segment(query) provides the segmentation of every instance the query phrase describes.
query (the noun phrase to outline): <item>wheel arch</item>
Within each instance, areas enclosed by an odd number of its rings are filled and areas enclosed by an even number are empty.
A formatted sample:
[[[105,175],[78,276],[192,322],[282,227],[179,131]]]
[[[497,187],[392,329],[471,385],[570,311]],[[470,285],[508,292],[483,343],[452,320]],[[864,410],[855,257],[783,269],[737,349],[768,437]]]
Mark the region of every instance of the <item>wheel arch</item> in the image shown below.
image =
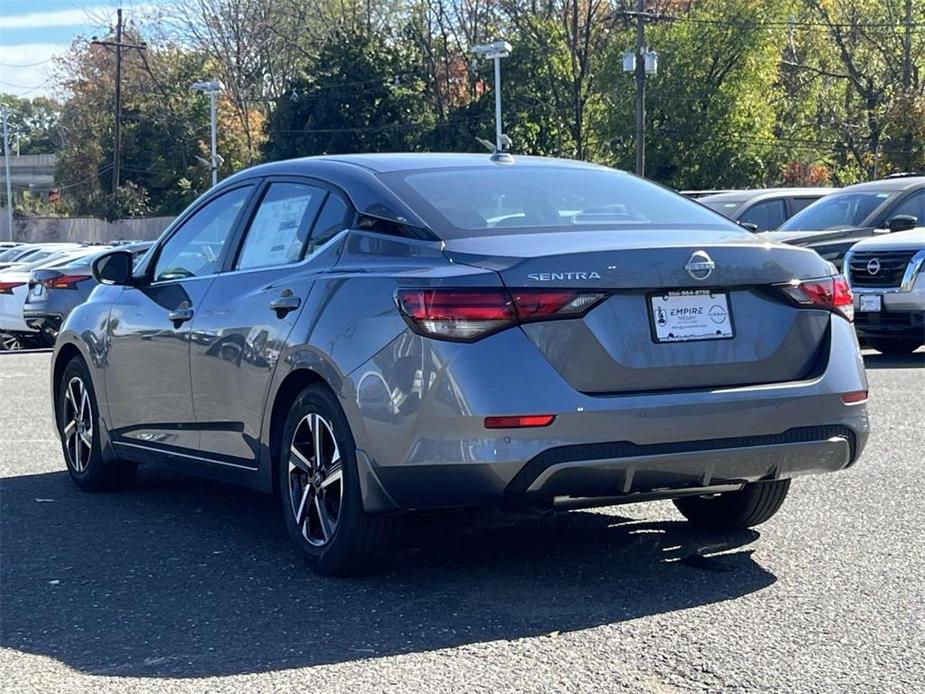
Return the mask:
[[[316,371],[306,368],[298,368],[287,374],[276,391],[273,401],[270,415],[268,444],[269,448],[269,461],[271,472],[272,492],[277,495],[279,488],[279,475],[277,462],[281,453],[283,434],[288,413],[298,397],[306,388],[316,384],[323,384],[330,389],[330,384]]]
[[[72,343],[65,343],[56,352],[52,368],[52,399],[54,419],[56,426],[59,418],[59,400],[58,395],[60,388],[60,384],[67,366],[75,357],[80,357],[86,364],[86,359],[77,346]]]

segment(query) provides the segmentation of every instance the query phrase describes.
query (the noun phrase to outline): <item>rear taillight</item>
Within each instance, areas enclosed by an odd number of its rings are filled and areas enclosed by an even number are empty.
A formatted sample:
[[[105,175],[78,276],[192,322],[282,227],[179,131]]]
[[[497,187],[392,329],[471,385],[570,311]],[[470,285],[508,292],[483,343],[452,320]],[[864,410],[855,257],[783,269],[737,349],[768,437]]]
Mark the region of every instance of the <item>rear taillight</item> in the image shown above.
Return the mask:
[[[14,289],[21,286],[27,283],[23,282],[0,282],[0,294],[12,295]]]
[[[519,323],[581,316],[605,296],[602,292],[574,290],[544,290],[526,289],[509,291],[504,288],[478,289],[428,289],[398,290],[396,297],[401,311],[411,327],[420,334],[435,338],[462,341],[471,341]]]
[[[846,279],[841,274],[836,276],[811,280],[796,280],[779,287],[787,297],[799,305],[816,308],[823,308],[837,312],[851,322],[854,317],[853,295]]]
[[[502,289],[424,289],[418,290],[400,290],[397,295],[399,306],[412,328],[424,335],[453,340],[472,340],[513,324],[516,318],[511,298],[507,291]]]
[[[77,284],[91,278],[91,275],[64,275],[44,280],[40,283],[47,289],[77,289]]]

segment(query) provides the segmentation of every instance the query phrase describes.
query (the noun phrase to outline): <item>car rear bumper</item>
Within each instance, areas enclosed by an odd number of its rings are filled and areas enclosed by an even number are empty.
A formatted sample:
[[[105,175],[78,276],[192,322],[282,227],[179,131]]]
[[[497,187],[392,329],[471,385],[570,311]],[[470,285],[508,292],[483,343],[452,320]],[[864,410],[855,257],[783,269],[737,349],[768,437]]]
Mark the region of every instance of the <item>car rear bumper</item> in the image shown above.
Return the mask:
[[[62,323],[62,317],[60,314],[52,313],[42,310],[36,310],[24,309],[23,314],[24,321],[30,329],[43,332],[49,332],[53,334],[57,334]]]
[[[869,428],[865,403],[845,404],[841,394],[868,390],[855,334],[849,322],[833,316],[829,359],[817,375],[804,381],[705,390],[600,396],[586,395],[570,389],[519,330],[506,331],[469,346],[407,338],[401,349],[389,348],[349,376],[350,395],[342,399],[356,437],[367,488],[380,491],[366,499],[368,511],[494,504],[516,501],[556,502],[566,499],[616,503],[733,487],[749,482],[839,470],[854,464],[866,442]],[[485,429],[486,415],[555,414],[552,425],[533,429]]]

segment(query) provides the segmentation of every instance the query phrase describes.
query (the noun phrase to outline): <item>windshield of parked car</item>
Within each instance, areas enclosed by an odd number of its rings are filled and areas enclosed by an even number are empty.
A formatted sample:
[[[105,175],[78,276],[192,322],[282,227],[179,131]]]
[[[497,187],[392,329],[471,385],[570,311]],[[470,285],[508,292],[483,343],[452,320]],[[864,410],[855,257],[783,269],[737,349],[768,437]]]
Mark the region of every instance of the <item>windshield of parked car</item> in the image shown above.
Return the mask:
[[[835,230],[861,226],[871,213],[887,200],[899,193],[891,191],[867,191],[863,192],[846,192],[832,194],[822,198],[795,215],[778,228],[778,231],[812,231]]]
[[[400,172],[382,175],[383,180],[439,235],[445,238],[561,230],[669,228],[736,230],[748,233],[718,214],[667,189],[619,171],[602,168],[556,167],[516,164],[509,166],[473,167]]]
[[[702,199],[698,201],[713,210],[731,218],[734,214],[746,201],[745,199],[723,200],[717,200],[715,201]]]

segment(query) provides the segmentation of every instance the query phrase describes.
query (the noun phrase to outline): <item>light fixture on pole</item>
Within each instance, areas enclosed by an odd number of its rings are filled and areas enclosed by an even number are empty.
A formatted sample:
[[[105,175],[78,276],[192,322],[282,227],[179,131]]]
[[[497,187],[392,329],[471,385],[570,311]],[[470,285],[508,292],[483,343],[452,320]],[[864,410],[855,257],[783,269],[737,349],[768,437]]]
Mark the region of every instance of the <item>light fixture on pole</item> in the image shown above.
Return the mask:
[[[496,123],[495,154],[499,155],[504,153],[505,144],[510,145],[510,140],[502,133],[501,106],[501,74],[500,63],[501,59],[509,56],[512,49],[510,42],[498,40],[490,44],[477,45],[473,49],[474,53],[484,58],[492,59],[494,63],[495,97],[495,119]]]
[[[217,137],[216,133],[217,125],[217,99],[225,87],[219,80],[195,82],[191,87],[192,90],[201,92],[208,95],[210,99],[211,143],[211,157],[210,166],[213,187],[217,182],[218,178],[218,169],[221,161],[217,153]]]

